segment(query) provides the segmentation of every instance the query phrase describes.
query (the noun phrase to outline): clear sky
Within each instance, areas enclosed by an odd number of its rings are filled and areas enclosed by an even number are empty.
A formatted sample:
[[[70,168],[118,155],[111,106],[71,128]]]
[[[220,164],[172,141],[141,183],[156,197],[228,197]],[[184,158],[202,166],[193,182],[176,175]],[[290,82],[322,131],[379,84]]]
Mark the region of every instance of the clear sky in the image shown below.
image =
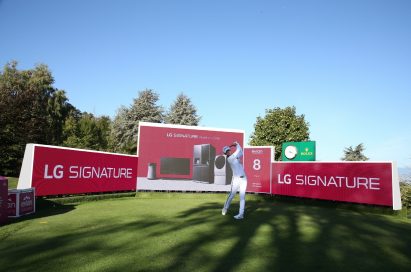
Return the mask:
[[[150,87],[161,96],[159,103],[167,109],[181,92],[190,97],[202,118],[200,126],[240,129],[245,130],[247,143],[258,115],[263,117],[267,108],[295,106],[298,114],[303,114],[310,125],[310,138],[317,142],[317,159],[321,161],[339,161],[345,148],[363,143],[366,149],[364,154],[374,161],[396,160],[400,167],[411,166],[411,106],[411,1],[405,0],[274,0],[262,1],[162,0],[91,0],[49,1],[0,0],[0,66],[14,59],[19,62],[19,69],[29,69],[40,63],[47,64],[55,77],[55,87],[66,91],[69,101],[80,110],[113,117],[120,106],[129,106],[140,91]]]

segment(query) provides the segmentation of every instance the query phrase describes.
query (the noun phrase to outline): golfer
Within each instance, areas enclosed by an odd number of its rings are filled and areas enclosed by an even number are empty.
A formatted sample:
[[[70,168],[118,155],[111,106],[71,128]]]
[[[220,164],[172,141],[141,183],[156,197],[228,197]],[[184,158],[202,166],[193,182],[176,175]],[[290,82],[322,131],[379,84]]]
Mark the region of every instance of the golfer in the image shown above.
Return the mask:
[[[233,217],[236,219],[243,219],[244,217],[245,200],[245,196],[247,184],[247,180],[243,166],[240,160],[243,154],[241,146],[238,142],[234,142],[231,146],[223,146],[223,153],[227,156],[227,160],[229,163],[233,173],[232,183],[231,186],[231,191],[226,201],[222,210],[222,215],[226,215],[228,209],[232,201],[238,190],[240,195],[240,203],[239,214]],[[235,152],[232,155],[230,147],[232,147],[235,146],[236,148]]]

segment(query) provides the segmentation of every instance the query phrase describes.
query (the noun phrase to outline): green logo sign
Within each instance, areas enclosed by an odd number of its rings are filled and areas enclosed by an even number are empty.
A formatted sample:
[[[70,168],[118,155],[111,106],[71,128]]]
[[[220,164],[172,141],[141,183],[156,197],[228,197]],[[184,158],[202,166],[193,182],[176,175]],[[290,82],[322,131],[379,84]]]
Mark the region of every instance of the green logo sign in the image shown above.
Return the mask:
[[[282,144],[282,160],[285,161],[315,161],[315,141],[307,141],[305,142],[286,142]]]

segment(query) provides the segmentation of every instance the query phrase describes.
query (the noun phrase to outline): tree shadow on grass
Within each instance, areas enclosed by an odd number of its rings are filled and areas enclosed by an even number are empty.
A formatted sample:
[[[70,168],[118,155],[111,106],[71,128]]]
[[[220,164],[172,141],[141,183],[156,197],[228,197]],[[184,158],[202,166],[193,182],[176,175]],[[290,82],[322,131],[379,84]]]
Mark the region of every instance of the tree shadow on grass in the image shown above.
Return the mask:
[[[8,222],[5,224],[8,225],[38,218],[48,217],[62,214],[67,213],[75,209],[75,205],[71,204],[61,204],[45,199],[37,199],[36,202],[36,209],[35,213],[30,214],[15,218],[9,218]]]
[[[411,271],[411,228],[410,224],[395,222],[382,216],[357,213],[350,210],[329,208],[323,205],[290,203],[278,201],[272,202],[247,201],[247,218],[242,221],[236,221],[230,217],[226,217],[221,220],[217,220],[211,229],[196,236],[182,245],[178,245],[171,251],[175,253],[175,263],[167,267],[167,271],[187,271],[195,268],[196,263],[209,263],[207,271],[347,271],[351,270],[362,271]],[[178,218],[188,218],[182,226],[169,228],[170,233],[179,229],[203,224],[219,213],[221,205],[211,203],[208,205],[190,209],[179,215]],[[231,241],[230,246],[218,256],[206,250],[221,246],[222,241]],[[231,210],[238,209],[234,205]],[[261,231],[267,232],[262,236]]]

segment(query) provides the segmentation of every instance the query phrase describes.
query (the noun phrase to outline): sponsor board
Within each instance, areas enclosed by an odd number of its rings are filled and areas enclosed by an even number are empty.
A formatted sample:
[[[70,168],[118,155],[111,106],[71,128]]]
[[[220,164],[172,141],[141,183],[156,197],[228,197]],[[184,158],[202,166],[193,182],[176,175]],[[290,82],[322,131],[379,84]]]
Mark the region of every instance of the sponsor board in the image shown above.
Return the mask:
[[[320,199],[378,205],[391,206],[395,209],[401,209],[401,201],[399,191],[399,183],[394,172],[396,168],[392,162],[274,162],[272,166],[273,179],[272,180],[272,194]]]
[[[19,198],[17,197],[18,193],[15,191],[13,192],[12,190],[8,192],[8,216],[11,217],[18,217],[18,202]]]
[[[243,146],[244,140],[244,132],[239,130],[234,130],[178,125],[174,125],[140,122],[139,126],[138,147],[138,153],[139,161],[137,190],[166,190],[189,191],[230,191],[231,177],[230,168],[222,151],[223,147],[237,141]]]
[[[138,156],[127,155],[33,144],[27,144],[17,189],[27,189],[35,186],[37,196],[60,195],[104,192],[141,190],[178,191],[230,191],[232,173],[226,157],[222,152],[223,147],[238,141],[244,150],[243,162],[248,181],[247,192],[265,193],[359,203],[391,206],[395,209],[401,209],[401,201],[397,168],[393,162],[274,162],[273,147],[244,147],[244,131],[187,126],[159,124],[140,122],[138,140]],[[18,203],[25,203],[20,211],[25,214],[25,207],[29,206],[30,199],[22,194],[17,198],[12,193],[7,211],[12,214],[20,212]]]
[[[247,192],[264,193],[271,194],[271,164],[274,158],[274,148],[269,146],[255,146],[251,147],[244,147],[244,169],[246,173],[247,177]]]
[[[37,196],[73,194],[118,191],[132,191],[136,189],[137,168],[138,158],[134,156],[69,148],[32,144],[26,145],[26,151],[17,189],[22,189],[35,187]]]
[[[282,161],[315,161],[316,155],[316,145],[315,141],[306,141],[302,142],[286,142],[282,144]]]
[[[8,192],[8,217],[18,217],[30,214],[35,213],[35,191],[34,187],[29,189],[20,190],[16,189],[10,190]]]
[[[8,179],[4,177],[0,176],[0,224],[3,224],[7,222],[8,218]]]

